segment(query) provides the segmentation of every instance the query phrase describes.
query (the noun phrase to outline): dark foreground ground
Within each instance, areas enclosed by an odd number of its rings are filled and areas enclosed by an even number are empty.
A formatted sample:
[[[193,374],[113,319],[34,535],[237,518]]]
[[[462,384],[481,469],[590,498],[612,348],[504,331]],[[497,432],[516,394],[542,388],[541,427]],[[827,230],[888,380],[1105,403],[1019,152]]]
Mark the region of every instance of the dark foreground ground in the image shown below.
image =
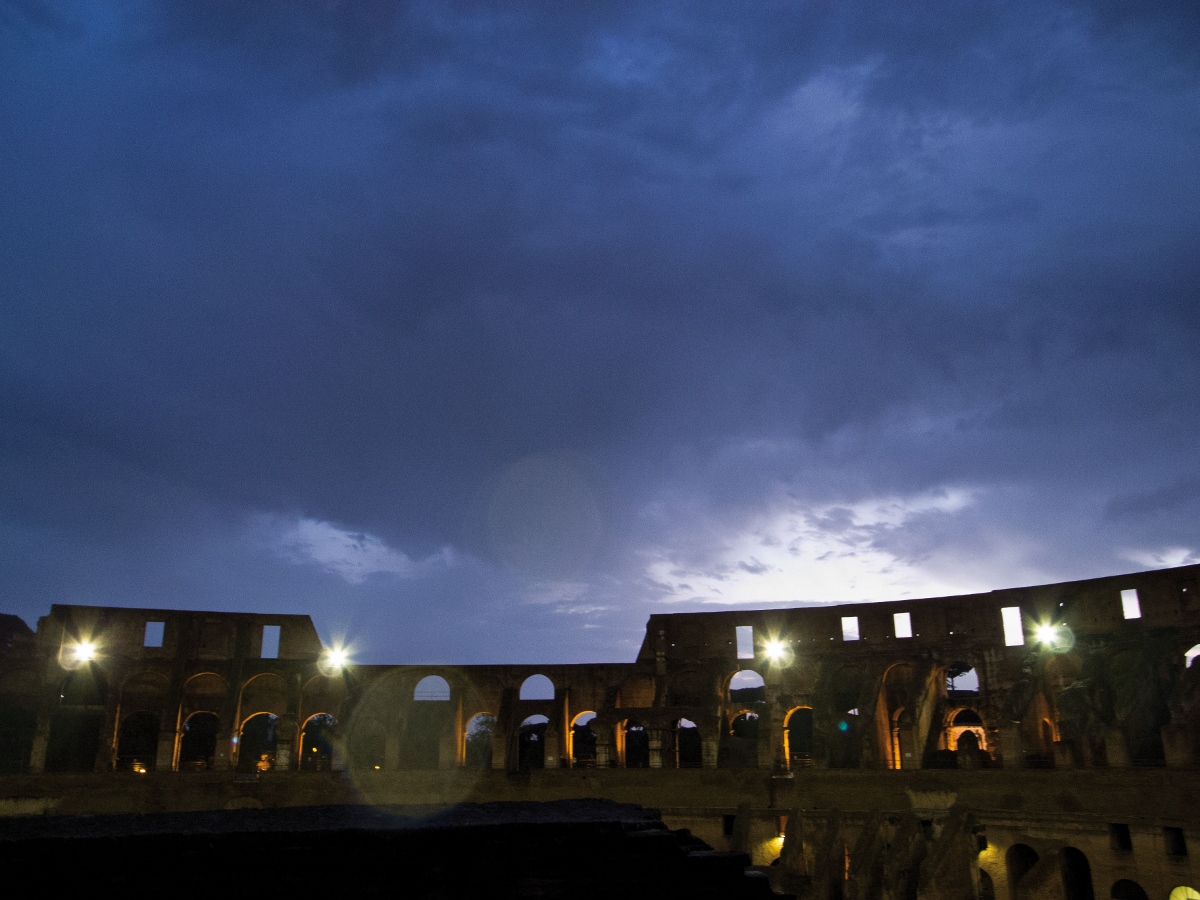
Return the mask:
[[[685,831],[670,832],[654,813],[637,806],[600,800],[464,804],[437,811],[340,806],[141,815],[25,817],[0,820],[0,894],[7,897],[238,898],[567,898],[733,898],[774,896],[761,874],[745,871],[750,860],[743,854],[715,852]]]

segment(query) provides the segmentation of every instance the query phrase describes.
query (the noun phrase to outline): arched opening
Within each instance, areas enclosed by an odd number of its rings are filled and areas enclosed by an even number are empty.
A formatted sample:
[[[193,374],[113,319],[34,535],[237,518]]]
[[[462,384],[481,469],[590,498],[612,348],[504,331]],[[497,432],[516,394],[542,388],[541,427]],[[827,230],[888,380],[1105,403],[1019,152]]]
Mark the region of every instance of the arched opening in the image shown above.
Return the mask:
[[[213,768],[220,722],[216,714],[209,712],[197,712],[188,717],[183,726],[180,740],[179,771],[203,771]]]
[[[920,748],[908,745],[913,737],[911,733],[912,717],[906,710],[920,696],[921,684],[912,665],[907,663],[897,663],[889,667],[885,673],[876,699],[874,720],[879,757],[886,762],[886,767],[894,770],[913,765],[920,757],[906,757],[905,754],[918,754]]]
[[[401,768],[426,770],[439,768],[443,736],[448,738],[453,729],[450,686],[445,679],[437,675],[430,675],[421,679],[414,688],[413,697],[414,701],[407,714],[401,748]]]
[[[318,713],[309,717],[304,723],[301,734],[301,743],[300,766],[301,771],[318,772],[328,771],[332,768],[333,750],[333,730],[336,725],[335,717],[328,713]]]
[[[797,707],[789,712],[785,719],[784,730],[785,752],[790,768],[812,766],[814,746],[813,712],[810,707]]]
[[[520,688],[519,699],[534,701],[555,699],[555,685],[546,675],[536,674],[525,679]]]
[[[1095,900],[1094,895],[1090,866],[1085,854],[1076,848],[1068,846],[1063,848],[1060,852],[1060,863],[1065,900]]]
[[[596,751],[597,739],[589,724],[596,718],[596,713],[592,711],[586,711],[578,714],[572,722],[570,739],[572,765],[579,767],[594,767],[596,760]]]
[[[981,868],[978,870],[979,880],[979,900],[995,900],[995,890],[993,880],[986,870]]]
[[[1110,894],[1111,900],[1148,900],[1147,894],[1137,882],[1127,879],[1122,879],[1115,882],[1112,887]]]
[[[634,720],[628,720],[623,727],[625,768],[648,768],[650,763],[649,742],[649,736],[644,726]]]
[[[968,707],[956,711],[952,713],[946,732],[946,748],[953,751],[959,750],[964,740],[968,741],[966,749],[978,750],[987,748],[986,730],[983,721],[977,711]]]
[[[1005,859],[1012,900],[1019,900],[1018,888],[1021,881],[1036,864],[1039,860],[1039,856],[1033,848],[1025,844],[1019,843],[1011,845],[1007,852]]]
[[[277,740],[276,727],[279,717],[270,713],[262,712],[251,716],[244,721],[239,737],[237,771],[245,773],[252,772],[268,772],[274,768],[277,750]]]
[[[451,691],[449,683],[439,675],[430,675],[421,679],[414,688],[413,701],[431,702],[446,701],[451,700]]]
[[[947,695],[951,700],[970,699],[978,697],[980,688],[978,674],[975,668],[962,661],[953,663],[947,667],[946,674]]]
[[[179,712],[180,732],[179,736],[178,765],[179,771],[196,771],[211,768],[214,762],[220,724],[219,713],[225,700],[227,686],[223,678],[214,673],[201,673],[192,677],[185,683]],[[206,713],[212,718],[198,719],[196,713]],[[211,742],[207,733],[211,726]]]
[[[133,713],[125,718],[119,729],[116,762],[116,770],[144,774],[155,770],[160,719],[158,715],[145,711]]]
[[[736,704],[745,704],[765,701],[765,683],[761,675],[753,670],[746,669],[736,672],[730,679],[728,693],[730,702]]]
[[[757,712],[743,709],[733,716],[728,722],[725,733],[721,735],[721,742],[718,752],[718,766],[723,767],[741,769],[757,768],[758,762],[759,716]]]
[[[546,733],[549,721],[545,715],[534,715],[525,719],[520,726],[518,736],[518,766],[521,772],[527,772],[533,769],[543,769],[545,764],[545,751]]]
[[[1194,660],[1200,655],[1200,644],[1197,644],[1186,651],[1184,658],[1185,664],[1185,668],[1190,668],[1193,664]]]
[[[679,768],[701,768],[703,764],[703,746],[699,727],[693,722],[685,718],[681,718],[674,723],[675,746],[675,765]]]
[[[465,731],[465,741],[464,764],[467,768],[480,769],[491,769],[493,760],[493,741],[496,724],[496,717],[489,713],[477,713],[468,721]]]
[[[53,713],[46,753],[45,769],[49,772],[91,772],[96,767],[106,715],[107,683],[103,675],[95,665],[89,664],[68,674],[60,692],[60,707]]]
[[[41,678],[31,670],[19,670],[0,675],[0,774],[21,774],[27,771],[36,729],[38,694]]]

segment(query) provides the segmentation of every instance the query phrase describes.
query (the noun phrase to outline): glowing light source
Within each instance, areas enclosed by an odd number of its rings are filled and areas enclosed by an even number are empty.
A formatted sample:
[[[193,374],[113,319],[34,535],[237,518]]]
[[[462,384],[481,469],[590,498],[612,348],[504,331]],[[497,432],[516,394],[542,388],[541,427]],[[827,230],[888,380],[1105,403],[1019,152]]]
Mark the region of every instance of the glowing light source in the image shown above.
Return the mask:
[[[79,662],[87,662],[93,660],[96,655],[96,644],[86,641],[82,641],[73,646],[73,652],[75,660]]]
[[[1038,641],[1047,646],[1054,644],[1058,637],[1058,630],[1055,626],[1047,624],[1040,624],[1035,630],[1035,635]]]
[[[351,662],[349,650],[342,645],[335,645],[325,651],[319,662],[319,667],[324,674],[328,675],[337,674],[349,666]]]
[[[764,651],[767,657],[774,661],[778,661],[784,658],[787,649],[785,644],[781,641],[777,640],[768,640],[764,647]]]

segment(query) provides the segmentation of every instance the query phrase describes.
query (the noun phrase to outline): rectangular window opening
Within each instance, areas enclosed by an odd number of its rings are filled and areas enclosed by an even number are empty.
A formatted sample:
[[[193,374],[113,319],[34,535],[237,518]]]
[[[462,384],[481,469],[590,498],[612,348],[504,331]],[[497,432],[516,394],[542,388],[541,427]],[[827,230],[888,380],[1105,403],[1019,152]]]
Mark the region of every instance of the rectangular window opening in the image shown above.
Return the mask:
[[[277,625],[265,625],[263,628],[262,639],[261,658],[266,659],[276,659],[279,655],[279,649],[281,626]]]
[[[843,641],[860,641],[859,619],[855,616],[841,618],[842,635]]]
[[[722,816],[722,828],[724,836],[731,836],[734,834],[736,815],[726,814]]]
[[[911,615],[906,611],[901,613],[895,613],[893,617],[895,634],[896,638],[910,638],[913,636],[911,620]]]
[[[1123,616],[1127,620],[1141,618],[1141,613],[1137,589],[1127,589],[1121,591],[1121,596]]]
[[[754,658],[754,634],[752,626],[736,626],[737,659],[750,659]]]
[[[1003,628],[1006,647],[1021,646],[1025,644],[1025,637],[1020,607],[1005,607],[1001,609]]]
[[[1188,856],[1184,832],[1181,827],[1163,827],[1167,855],[1181,858]]]
[[[1131,852],[1133,848],[1132,843],[1130,830],[1128,824],[1118,823],[1109,824],[1110,839],[1111,845],[1114,852],[1123,853]]]
[[[161,621],[148,621],[145,626],[144,641],[143,646],[149,648],[161,648],[163,644],[165,627],[165,623]]]

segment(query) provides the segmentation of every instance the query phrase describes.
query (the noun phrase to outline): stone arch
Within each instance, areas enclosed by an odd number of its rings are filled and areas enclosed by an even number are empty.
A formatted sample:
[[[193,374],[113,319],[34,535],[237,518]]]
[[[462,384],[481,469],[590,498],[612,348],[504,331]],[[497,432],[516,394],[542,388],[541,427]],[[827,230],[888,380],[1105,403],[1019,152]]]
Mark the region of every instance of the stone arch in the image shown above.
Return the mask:
[[[698,726],[690,720],[685,718],[680,718],[673,723],[672,733],[674,737],[674,765],[678,768],[701,768],[703,764],[703,744],[701,732]]]
[[[965,734],[972,734],[975,740],[975,749],[988,751],[986,724],[976,709],[969,706],[955,707],[946,713],[943,733],[944,748],[951,751],[959,750],[959,742]]]
[[[1040,858],[1038,853],[1029,845],[1022,843],[1015,843],[1009,847],[1005,855],[1005,861],[1011,895],[1011,900],[1019,900],[1019,890],[1020,882],[1038,862]]]
[[[982,868],[978,868],[979,882],[979,900],[995,900],[995,889],[993,880],[987,871]]]
[[[1064,893],[1064,900],[1095,900],[1090,865],[1085,854],[1075,847],[1067,846],[1060,850],[1059,857]]]
[[[44,769],[49,772],[89,772],[94,771],[101,756],[101,737],[105,729],[108,689],[107,680],[96,664],[87,662],[65,676],[60,692],[60,705],[52,715]],[[111,753],[112,732],[109,732],[105,754]]]
[[[753,669],[746,668],[731,673],[726,682],[725,696],[729,703],[743,705],[748,703],[765,701],[765,683],[761,674]]]
[[[245,773],[270,771],[275,768],[280,734],[278,732],[279,716],[267,711],[253,712],[243,720],[239,729],[237,763],[237,771]]]
[[[915,748],[906,750],[901,747],[901,718],[915,698],[917,677],[915,667],[907,661],[890,664],[883,674],[876,699],[875,720],[878,757],[886,763],[886,768],[899,769],[903,767],[904,753],[915,753]],[[903,724],[911,725],[911,713]]]
[[[1186,651],[1184,655],[1184,662],[1185,668],[1190,668],[1193,664],[1196,658],[1200,656],[1200,644],[1196,644]]]
[[[965,661],[956,661],[946,666],[946,684],[947,696],[951,701],[960,700],[970,700],[978,697],[980,693],[980,681],[977,669]]]
[[[480,712],[473,715],[467,722],[464,732],[464,765],[469,768],[491,769],[493,760],[493,743],[497,720],[494,714],[486,712]]]
[[[650,764],[649,734],[641,723],[635,720],[627,719],[620,724],[618,730],[620,758],[626,768],[648,768]]]
[[[287,711],[288,695],[287,683],[282,676],[272,673],[262,673],[247,680],[242,686],[239,706],[240,718],[243,723],[253,715],[260,713],[268,713],[278,717],[285,715]]]
[[[541,673],[528,676],[522,683],[519,690],[519,699],[525,701],[555,700],[556,691],[555,686],[551,679]]]
[[[19,774],[27,771],[31,755],[36,728],[38,700],[40,681],[38,673],[32,670],[15,670],[0,675],[0,774]]]
[[[593,711],[589,710],[578,713],[572,720],[568,738],[569,742],[568,753],[572,765],[578,767],[594,767],[596,763],[597,751],[597,737],[590,727],[591,723],[598,715]]]
[[[144,774],[155,770],[160,722],[160,715],[156,712],[141,710],[123,716],[118,731],[115,765],[116,770]]]
[[[218,736],[220,729],[220,720],[217,713],[201,710],[190,714],[184,721],[180,729],[178,749],[178,767],[180,771],[203,771],[213,768],[215,760]]]
[[[305,719],[300,732],[300,770],[318,772],[331,770],[334,762],[334,730],[338,721],[333,714],[326,712],[317,712]]]
[[[443,742],[448,740],[456,746],[454,715],[451,702],[451,689],[448,681],[439,674],[427,674],[418,681],[411,692],[412,702],[407,705],[400,751],[400,766],[407,769],[429,770],[438,768],[441,762]]]
[[[799,705],[788,712],[784,721],[784,739],[785,757],[789,768],[812,766],[815,743],[813,713],[812,707]]]
[[[518,767],[521,772],[527,772],[533,769],[541,769],[545,767],[546,747],[546,732],[549,726],[549,719],[543,715],[533,715],[526,718],[518,728]]]
[[[440,675],[430,674],[420,679],[414,689],[412,699],[416,702],[432,702],[449,701],[451,697],[451,688],[449,682]]]
[[[758,712],[747,708],[734,709],[727,718],[718,753],[718,766],[730,768],[756,768],[758,764],[758,745],[760,734]]]
[[[1200,900],[1200,891],[1189,886],[1177,886],[1171,890],[1168,900]]]
[[[348,692],[345,679],[341,674],[330,675],[318,674],[304,684],[301,691],[300,718],[305,721],[317,713],[327,713],[339,719],[345,714],[344,706]]]
[[[1111,900],[1149,900],[1148,896],[1143,888],[1135,881],[1127,879],[1122,879],[1115,882],[1112,886],[1110,892],[1110,896]]]

